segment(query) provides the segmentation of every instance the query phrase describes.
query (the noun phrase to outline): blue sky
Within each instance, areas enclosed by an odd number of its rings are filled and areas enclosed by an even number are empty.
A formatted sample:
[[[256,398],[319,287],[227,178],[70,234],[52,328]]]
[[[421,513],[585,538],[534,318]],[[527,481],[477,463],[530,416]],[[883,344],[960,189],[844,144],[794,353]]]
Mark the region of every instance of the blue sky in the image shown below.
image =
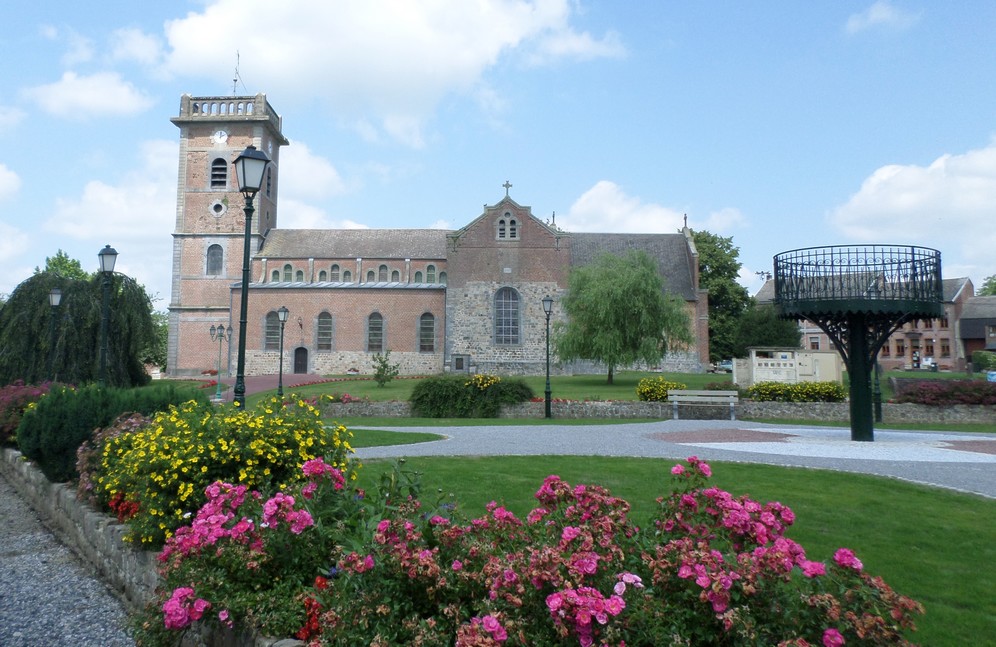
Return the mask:
[[[280,227],[462,227],[504,196],[503,182],[512,182],[511,197],[567,231],[675,232],[686,213],[690,227],[732,237],[744,266],[741,280],[753,294],[776,253],[802,247],[867,243],[923,245],[941,250],[944,277],[969,276],[977,286],[996,271],[996,6],[991,0],[936,3],[919,0],[712,2],[581,0],[227,0],[114,2],[20,2],[6,9],[0,28],[0,55],[6,62],[0,108],[0,293],[8,293],[61,248],[92,271],[104,243],[119,250],[118,270],[132,275],[168,305],[179,130],[168,120],[178,114],[180,95],[230,95],[238,62],[238,95],[264,92],[281,117],[290,145],[281,151]]]

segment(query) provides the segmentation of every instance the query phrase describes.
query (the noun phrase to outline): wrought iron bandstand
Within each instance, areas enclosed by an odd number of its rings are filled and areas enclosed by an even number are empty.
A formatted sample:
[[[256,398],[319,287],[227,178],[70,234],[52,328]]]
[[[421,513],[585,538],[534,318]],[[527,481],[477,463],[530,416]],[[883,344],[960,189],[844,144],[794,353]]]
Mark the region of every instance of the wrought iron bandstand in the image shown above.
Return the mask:
[[[874,441],[871,374],[878,352],[890,335],[906,322],[943,316],[943,298],[940,251],[928,248],[894,245],[814,247],[783,252],[774,257],[775,302],[782,317],[809,320],[826,333],[844,360],[849,376],[851,439],[857,441]]]

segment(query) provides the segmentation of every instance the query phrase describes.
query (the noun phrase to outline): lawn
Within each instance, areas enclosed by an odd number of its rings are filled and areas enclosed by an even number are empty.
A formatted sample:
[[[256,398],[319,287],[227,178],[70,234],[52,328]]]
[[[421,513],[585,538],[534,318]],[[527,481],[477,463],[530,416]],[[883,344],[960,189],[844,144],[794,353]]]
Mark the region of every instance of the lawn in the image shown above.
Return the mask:
[[[996,634],[996,616],[992,604],[992,593],[996,588],[996,527],[992,523],[996,502],[989,499],[878,477],[819,470],[714,462],[712,483],[736,494],[748,494],[761,501],[778,500],[794,509],[798,518],[789,535],[803,545],[811,559],[828,560],[837,547],[853,548],[870,573],[882,576],[893,588],[922,602],[927,610],[911,640],[924,645],[978,645]],[[557,474],[573,484],[582,482],[603,485],[632,504],[632,518],[641,526],[653,511],[655,498],[668,491],[670,460],[649,459],[547,456],[543,457],[415,458],[406,460],[406,468],[423,472],[424,500],[456,501],[465,515],[479,515],[488,501],[499,500],[521,517],[533,507],[533,494],[548,474]],[[368,460],[361,472],[361,487],[374,488],[379,474],[392,466],[392,461]]]

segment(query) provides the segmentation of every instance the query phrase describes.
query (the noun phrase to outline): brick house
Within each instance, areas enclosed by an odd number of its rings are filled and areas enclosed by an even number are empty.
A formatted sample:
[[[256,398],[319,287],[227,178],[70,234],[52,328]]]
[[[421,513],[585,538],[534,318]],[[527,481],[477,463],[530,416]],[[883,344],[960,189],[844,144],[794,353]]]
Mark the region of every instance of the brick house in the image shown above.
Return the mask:
[[[280,362],[280,326],[276,311],[283,305],[290,313],[283,332],[283,370],[296,373],[343,374],[351,369],[371,373],[373,355],[389,351],[403,374],[437,374],[448,370],[540,375],[545,369],[545,316],[541,301],[547,294],[555,299],[553,321],[563,317],[556,302],[565,294],[570,268],[588,263],[603,252],[621,253],[640,248],[658,259],[666,289],[683,297],[694,326],[696,343],[686,351],[669,355],[665,368],[698,371],[708,362],[708,295],[698,287],[698,257],[688,226],[674,234],[572,234],[540,220],[510,197],[507,181],[504,196],[459,230],[411,229],[279,229],[277,215],[280,147],[288,144],[281,131],[282,121],[262,94],[251,97],[181,97],[180,114],[171,120],[180,128],[180,162],[169,318],[168,375],[192,376],[221,365],[222,374],[234,372],[245,234],[244,200],[238,191],[231,162],[250,144],[267,152],[272,162],[256,200],[250,235],[250,280],[246,343],[246,375],[274,374]],[[222,326],[232,334],[221,340],[211,340],[210,328]],[[580,364],[553,370],[596,370]]]

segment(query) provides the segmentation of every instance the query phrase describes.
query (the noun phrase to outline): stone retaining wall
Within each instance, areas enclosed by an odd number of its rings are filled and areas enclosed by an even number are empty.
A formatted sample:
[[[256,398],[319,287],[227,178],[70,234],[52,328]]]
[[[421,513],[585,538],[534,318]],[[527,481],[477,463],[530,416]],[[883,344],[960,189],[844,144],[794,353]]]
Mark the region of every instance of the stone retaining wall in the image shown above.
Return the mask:
[[[552,417],[560,419],[620,419],[639,418],[672,419],[672,405],[668,403],[628,401],[553,401],[551,408]],[[960,405],[941,407],[923,405],[882,403],[883,421],[889,423],[913,422],[920,423],[992,423],[996,431],[996,406]],[[735,406],[736,418],[820,420],[847,421],[850,415],[848,403],[817,403],[759,402],[742,400]],[[333,419],[347,417],[408,417],[412,416],[409,402],[380,402],[328,403],[322,406],[323,415]],[[684,419],[729,419],[729,405],[689,405],[679,407],[679,418]],[[545,403],[541,401],[503,406],[501,418],[539,419],[545,416]]]

